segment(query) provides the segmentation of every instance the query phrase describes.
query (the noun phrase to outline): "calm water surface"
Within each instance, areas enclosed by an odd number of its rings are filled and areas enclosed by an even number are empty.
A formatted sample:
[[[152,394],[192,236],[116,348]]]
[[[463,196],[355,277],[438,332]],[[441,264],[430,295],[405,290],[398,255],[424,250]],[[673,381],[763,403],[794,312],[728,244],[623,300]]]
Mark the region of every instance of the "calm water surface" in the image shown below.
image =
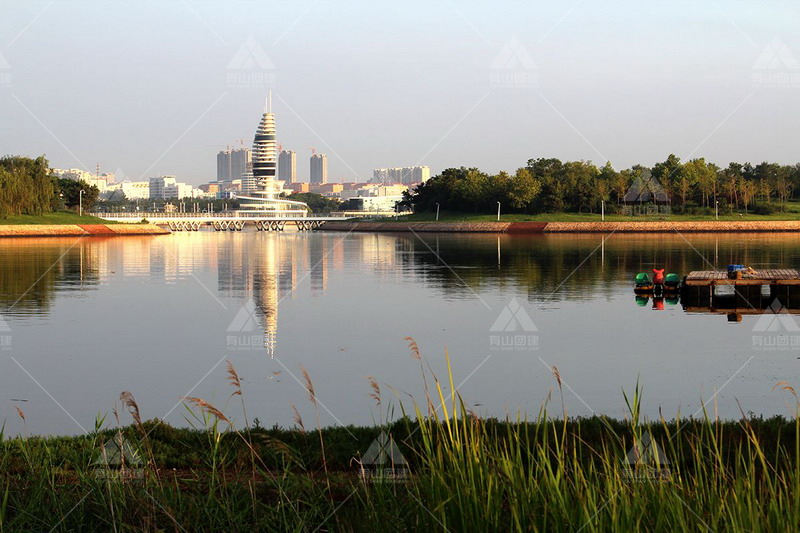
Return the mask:
[[[800,259],[799,235],[629,235],[595,236],[499,236],[494,235],[294,233],[279,234],[198,232],[147,238],[10,239],[0,241],[0,312],[7,328],[0,332],[0,422],[5,421],[7,433],[75,434],[92,429],[97,412],[111,413],[122,390],[132,391],[145,418],[162,418],[175,425],[187,424],[180,397],[200,396],[240,418],[239,400],[230,401],[224,360],[232,361],[242,377],[249,418],[257,417],[263,425],[294,425],[291,406],[295,404],[309,427],[315,418],[302,383],[301,364],[313,378],[324,424],[369,424],[385,417],[387,406],[423,398],[419,363],[412,359],[404,337],[413,335],[434,371],[446,380],[445,352],[451,356],[455,384],[475,413],[494,417],[524,412],[534,416],[551,395],[550,410],[559,415],[562,406],[550,367],[557,367],[565,384],[564,398],[569,415],[626,415],[621,389],[632,390],[638,378],[644,389],[644,413],[651,417],[695,414],[706,400],[709,411],[731,419],[740,415],[739,406],[758,415],[789,414],[786,395],[771,389],[778,380],[796,381],[800,364],[800,331],[759,331],[757,315],[731,324],[724,315],[686,312],[680,303],[666,301],[662,311],[635,299],[630,284],[635,273],[659,265],[682,274],[714,264],[742,263],[755,267],[795,267]],[[367,375],[380,382],[384,401],[380,411],[371,398]],[[26,412],[27,428],[18,417],[15,406]]]

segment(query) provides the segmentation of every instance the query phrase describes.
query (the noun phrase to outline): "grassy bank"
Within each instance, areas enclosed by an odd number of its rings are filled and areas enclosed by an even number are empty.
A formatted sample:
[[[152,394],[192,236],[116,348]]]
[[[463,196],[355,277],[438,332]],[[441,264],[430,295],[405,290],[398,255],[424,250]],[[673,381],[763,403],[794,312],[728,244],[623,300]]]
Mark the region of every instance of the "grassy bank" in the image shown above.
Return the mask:
[[[428,392],[421,402],[407,406],[409,415],[385,427],[310,428],[298,418],[295,429],[263,429],[242,419],[240,424],[200,398],[185,399],[193,429],[177,429],[155,421],[142,422],[136,400],[123,392],[121,416],[134,422],[122,429],[108,429],[100,418],[93,433],[78,437],[5,439],[0,446],[0,531],[43,530],[72,531],[179,530],[350,531],[531,531],[692,530],[791,531],[800,521],[800,423],[795,419],[752,419],[744,415],[740,421],[722,422],[709,418],[644,421],[640,415],[641,390],[637,387],[624,397],[631,413],[626,422],[602,418],[570,419],[558,400],[551,415],[545,405],[534,419],[491,420],[474,417],[457,395],[443,392],[454,383],[441,383],[425,366],[423,358],[416,352]],[[381,431],[388,431],[411,466],[409,478],[360,477],[359,462]],[[102,444],[116,441],[129,443],[131,454],[112,467],[99,460]],[[390,411],[380,386],[373,380],[365,388],[382,412]],[[234,368],[228,366],[233,398],[245,405],[245,396]],[[313,381],[304,371],[310,402],[317,407]],[[794,389],[782,384],[783,392],[797,405]],[[556,397],[563,392],[555,371]]]
[[[60,211],[39,215],[20,215],[10,216],[4,219],[0,217],[0,225],[69,225],[92,224],[113,224],[116,222],[107,221],[100,218],[88,215],[79,216],[77,213],[70,211]]]
[[[601,215],[597,213],[559,213],[517,214],[501,214],[500,222],[601,222]],[[719,220],[732,221],[800,220],[800,202],[791,201],[787,203],[785,211],[764,215],[737,213],[719,213]],[[716,220],[713,213],[709,215],[693,214],[681,214],[642,216],[627,216],[615,214],[606,214],[605,221],[617,222],[674,221],[712,221]],[[450,221],[459,222],[497,222],[497,213],[489,214],[463,213],[440,211],[439,221],[446,222]],[[423,212],[400,217],[402,221],[431,222],[436,220],[435,212]]]

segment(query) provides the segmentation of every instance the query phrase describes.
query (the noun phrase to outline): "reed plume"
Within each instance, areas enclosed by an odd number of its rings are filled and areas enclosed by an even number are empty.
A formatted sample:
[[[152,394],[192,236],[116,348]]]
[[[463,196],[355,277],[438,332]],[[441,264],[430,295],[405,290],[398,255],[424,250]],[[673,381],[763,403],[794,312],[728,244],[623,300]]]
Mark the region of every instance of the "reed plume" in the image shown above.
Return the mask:
[[[128,411],[132,417],[137,428],[142,435],[142,443],[145,447],[148,457],[148,462],[152,472],[158,475],[155,466],[155,457],[148,438],[149,433],[145,429],[141,418],[139,406],[131,392],[127,391],[123,391],[120,395],[119,400]],[[114,409],[115,415],[117,415],[116,408]]]
[[[226,361],[227,370],[229,383],[234,387],[234,391],[230,396],[236,396],[234,395],[242,396],[241,381],[233,365],[230,361]]]
[[[332,502],[333,500],[327,463],[327,460],[318,407],[314,385],[307,370],[303,365],[299,365],[300,369],[305,381],[305,387],[309,395],[309,398],[315,409],[316,424],[319,438],[323,465],[323,469],[325,473],[326,481],[329,496]]]
[[[378,407],[380,407],[381,403],[381,392],[379,384],[373,376],[367,376],[367,381],[368,379],[372,391],[369,395],[369,397],[375,400]]]
[[[426,400],[428,415],[431,415],[435,409],[430,396],[425,369],[421,352],[417,342],[412,336],[407,336],[403,339],[408,342],[409,349],[410,349],[412,358],[420,362],[420,367],[423,380],[424,392]]]
[[[292,408],[294,420],[296,424],[300,427],[302,433],[305,434],[306,432],[302,418],[298,410],[294,404],[290,404],[291,408]]]
[[[202,411],[213,416],[218,419],[228,424],[233,429],[233,423],[218,409],[213,405],[198,397],[185,397],[182,399],[193,404]]]
[[[315,389],[313,383],[307,370],[303,365],[299,365],[303,376],[305,381],[305,387],[309,395],[309,398],[312,404],[316,407],[317,404],[316,399]]]

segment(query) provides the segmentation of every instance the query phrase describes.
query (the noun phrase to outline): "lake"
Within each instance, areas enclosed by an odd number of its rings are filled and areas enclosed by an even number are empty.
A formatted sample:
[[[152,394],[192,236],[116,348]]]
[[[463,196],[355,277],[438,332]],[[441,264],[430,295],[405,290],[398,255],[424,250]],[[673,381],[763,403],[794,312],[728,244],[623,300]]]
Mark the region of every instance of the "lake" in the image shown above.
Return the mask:
[[[113,425],[115,406],[124,425],[131,421],[117,400],[122,391],[132,392],[145,419],[161,418],[176,426],[188,424],[182,396],[203,397],[237,420],[242,418],[241,404],[227,381],[226,361],[230,361],[241,375],[248,416],[266,426],[293,426],[295,405],[307,428],[316,424],[300,367],[305,368],[314,383],[322,424],[373,424],[411,408],[413,399],[425,403],[419,362],[412,358],[407,337],[414,337],[427,363],[450,390],[445,354],[449,354],[454,382],[469,407],[480,416],[536,416],[545,401],[554,417],[562,414],[561,395],[551,369],[556,366],[562,380],[564,405],[570,416],[627,415],[622,390],[632,392],[638,380],[644,391],[643,412],[649,418],[699,415],[704,401],[710,414],[737,419],[741,411],[767,416],[793,412],[785,392],[771,390],[778,381],[796,379],[800,362],[800,328],[763,328],[762,316],[744,316],[737,322],[717,313],[687,312],[679,301],[637,301],[631,288],[634,275],[660,265],[677,274],[739,262],[757,268],[788,268],[798,265],[800,234],[523,235],[221,232],[202,231],[160,237],[20,239],[0,240],[0,422],[5,421],[7,434],[76,434],[92,430],[99,412]],[[382,405],[376,405],[367,376],[381,384]],[[24,426],[14,407],[26,413]]]

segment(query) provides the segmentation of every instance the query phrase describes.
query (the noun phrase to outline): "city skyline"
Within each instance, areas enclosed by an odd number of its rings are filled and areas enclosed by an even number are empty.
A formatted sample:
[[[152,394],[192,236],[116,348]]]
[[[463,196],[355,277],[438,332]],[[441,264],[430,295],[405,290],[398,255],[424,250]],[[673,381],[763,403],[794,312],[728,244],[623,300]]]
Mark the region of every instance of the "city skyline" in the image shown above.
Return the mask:
[[[226,10],[224,18],[213,5],[133,6],[77,3],[83,17],[71,16],[77,5],[34,1],[5,8],[0,34],[12,36],[0,45],[2,73],[0,96],[7,119],[0,127],[0,142],[8,153],[47,155],[55,167],[91,169],[98,160],[108,169],[122,168],[133,181],[158,173],[175,174],[196,185],[214,176],[204,147],[241,136],[267,90],[275,89],[276,107],[284,115],[283,145],[299,147],[312,143],[329,155],[330,177],[368,181],[373,169],[395,164],[430,166],[434,175],[451,166],[476,166],[489,172],[515,169],[536,156],[613,163],[616,169],[659,161],[668,153],[703,158],[725,166],[729,160],[794,162],[792,111],[798,107],[791,75],[795,73],[800,44],[791,24],[797,9],[768,1],[756,12],[731,0],[685,9],[667,6],[657,12],[615,1],[605,6],[517,5],[490,15],[476,3],[428,6],[419,2],[399,13],[316,4],[259,6]],[[411,33],[405,48],[390,46],[399,35],[380,32],[393,17]],[[789,75],[787,87],[772,87],[753,78],[761,73]],[[135,30],[145,21],[162,37],[148,40]],[[522,86],[512,77],[510,87],[505,76],[522,68]],[[40,90],[57,79],[58,91]],[[360,54],[343,54],[341,50],[366,49]],[[333,28],[353,27],[345,36]]]

